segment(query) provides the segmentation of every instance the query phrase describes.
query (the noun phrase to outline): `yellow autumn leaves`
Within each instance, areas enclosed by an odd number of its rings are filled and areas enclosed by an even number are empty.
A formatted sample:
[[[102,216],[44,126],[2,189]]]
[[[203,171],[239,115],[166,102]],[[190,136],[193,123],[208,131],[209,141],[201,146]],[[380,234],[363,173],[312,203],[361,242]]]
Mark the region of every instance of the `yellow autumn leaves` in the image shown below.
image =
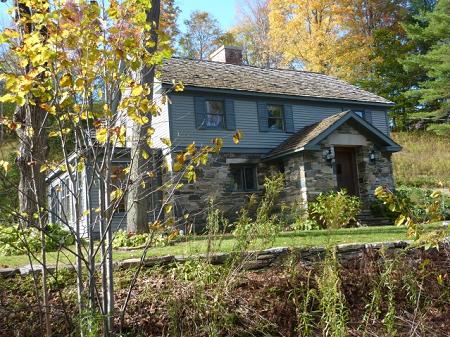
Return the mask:
[[[0,168],[6,173],[4,174],[8,173],[10,165],[9,162],[2,160],[0,160]]]
[[[274,51],[281,53],[285,66],[296,62],[302,65],[305,70],[334,75],[347,80],[352,81],[358,78],[363,78],[365,73],[369,70],[368,64],[370,60],[372,37],[370,33],[370,26],[371,22],[367,22],[364,14],[365,10],[373,16],[381,15],[385,6],[374,1],[356,0],[352,1],[344,0],[272,0],[269,4],[270,40]]]

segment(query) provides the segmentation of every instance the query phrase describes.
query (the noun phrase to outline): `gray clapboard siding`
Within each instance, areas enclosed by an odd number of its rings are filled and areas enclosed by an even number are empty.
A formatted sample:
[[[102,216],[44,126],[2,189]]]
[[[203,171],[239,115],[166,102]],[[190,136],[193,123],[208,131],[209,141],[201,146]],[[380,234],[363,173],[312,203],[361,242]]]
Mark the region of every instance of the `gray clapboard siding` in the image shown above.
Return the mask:
[[[318,105],[316,106],[295,104],[297,105],[293,105],[293,114],[294,118],[295,130],[298,131],[303,128],[318,122],[325,118],[343,111],[340,106],[322,106]]]
[[[243,140],[237,145],[233,144],[232,137],[235,131],[227,130],[207,129],[197,130],[195,124],[195,116],[194,99],[192,96],[180,95],[171,97],[172,103],[170,107],[171,119],[172,141],[173,145],[185,146],[194,141],[199,145],[211,145],[212,138],[221,137],[224,141],[224,147],[256,148],[255,149],[271,148],[285,139],[291,134],[282,132],[260,132],[258,126],[257,102],[248,100],[235,100],[234,105],[236,128],[243,132]]]
[[[372,121],[373,125],[387,135],[389,135],[389,129],[387,115],[386,111],[380,110],[372,110]]]
[[[175,95],[171,97],[172,103],[170,107],[172,138],[173,145],[185,146],[194,141],[199,145],[207,145],[211,144],[211,140],[216,137],[220,137],[224,139],[224,147],[229,147],[259,149],[263,152],[278,145],[284,140],[292,134],[285,132],[270,132],[272,131],[261,132],[258,117],[258,112],[257,101],[237,99],[234,102],[234,107],[236,124],[236,128],[242,131],[244,136],[241,142],[237,145],[233,144],[232,137],[234,132],[225,130],[207,130],[209,129],[197,130],[195,122],[195,106],[193,97],[186,95]],[[304,127],[317,122],[331,115],[338,113],[342,111],[342,107],[319,106],[294,104],[292,108],[294,126],[294,130],[297,131]]]
[[[62,210],[61,199],[62,188],[67,182],[68,177],[68,173],[63,173],[55,178],[48,187],[48,191],[50,199],[49,203],[52,207],[51,211],[55,213],[50,216],[51,221],[61,224],[64,216]],[[83,213],[85,210],[86,199],[85,196],[86,187],[85,182],[85,172],[80,173],[79,201],[79,210],[81,218],[80,225],[80,236],[87,236],[87,220]],[[72,216],[71,221],[67,224],[75,231],[75,200],[73,195],[71,195]],[[50,194],[53,188],[61,190],[53,195]],[[53,197],[57,198],[57,200],[52,200]],[[57,205],[56,208],[52,206]],[[71,188],[69,189],[73,192]]]
[[[242,130],[244,136],[240,144],[235,145],[232,140],[233,131],[212,129],[197,129],[196,124],[196,113],[194,96],[186,95],[171,95],[170,116],[170,126],[172,145],[185,146],[193,142],[199,145],[210,145],[213,138],[220,137],[224,139],[224,147],[259,150],[264,152],[278,145],[292,134],[285,132],[272,132],[261,126],[261,107],[264,103],[260,100],[234,98],[234,105],[236,129]],[[342,104],[337,103],[331,104],[321,104],[319,101],[316,105],[309,103],[290,104],[292,108],[294,131],[296,132],[303,128],[332,115],[349,109],[370,111],[370,115],[373,125],[388,135],[389,131],[385,110],[374,110],[367,106]]]

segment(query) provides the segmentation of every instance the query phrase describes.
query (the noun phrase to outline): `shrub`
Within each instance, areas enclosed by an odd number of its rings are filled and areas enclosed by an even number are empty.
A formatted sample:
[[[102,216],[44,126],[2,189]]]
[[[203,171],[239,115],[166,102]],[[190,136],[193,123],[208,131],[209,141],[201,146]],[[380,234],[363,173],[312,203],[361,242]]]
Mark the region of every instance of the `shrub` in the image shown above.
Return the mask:
[[[115,234],[112,245],[113,248],[129,247],[134,248],[142,246],[146,244],[148,240],[152,240],[152,246],[165,246],[171,239],[171,235],[167,236],[162,234],[157,234],[147,233],[139,234],[129,233],[123,230],[118,230]]]
[[[128,247],[137,247],[141,246],[145,244],[149,238],[149,234],[136,234],[128,233],[128,232],[124,230],[120,230],[115,233],[115,235],[112,244],[113,248]]]
[[[396,216],[395,224],[398,226],[404,225],[408,228],[407,233],[409,237],[414,237],[415,240],[419,240],[423,232],[422,224],[442,220],[443,216],[442,212],[444,201],[441,193],[437,191],[432,192],[429,194],[425,194],[425,203],[419,205],[414,203],[408,193],[401,190],[394,192],[383,186],[378,186],[375,191],[375,196],[385,204],[391,212],[393,212]],[[433,239],[428,241],[430,244],[434,244],[439,241],[439,237],[444,238],[447,234],[443,231],[436,231],[437,236],[432,235]]]
[[[40,231],[36,228],[21,228],[17,225],[0,225],[0,255],[5,255],[3,256],[26,254],[28,251],[33,252],[38,252],[41,246]],[[55,251],[62,247],[71,245],[75,243],[75,239],[71,233],[65,230],[59,224],[48,224],[45,229],[46,248],[48,252]]]
[[[431,214],[427,210],[430,206],[436,202],[435,198],[432,190],[414,187],[401,186],[393,192],[393,196],[407,208],[412,216],[419,222],[424,223],[431,220]],[[380,200],[376,200],[371,206],[371,210],[374,215],[378,215],[385,216],[393,220],[397,219],[398,213],[390,210],[388,206]],[[450,197],[443,194],[439,196],[440,200],[440,206],[438,211],[442,216],[443,219],[450,219]]]
[[[358,197],[349,195],[346,190],[341,190],[337,192],[333,191],[325,194],[321,193],[314,202],[311,203],[309,207],[309,213],[312,219],[313,219],[320,223],[323,227],[335,229],[348,225],[352,221],[356,221],[356,218],[360,210],[360,201]]]
[[[46,245],[47,251],[55,251],[60,248],[64,246],[69,246],[75,244],[75,239],[74,235],[57,224],[50,223],[45,227],[46,239]]]

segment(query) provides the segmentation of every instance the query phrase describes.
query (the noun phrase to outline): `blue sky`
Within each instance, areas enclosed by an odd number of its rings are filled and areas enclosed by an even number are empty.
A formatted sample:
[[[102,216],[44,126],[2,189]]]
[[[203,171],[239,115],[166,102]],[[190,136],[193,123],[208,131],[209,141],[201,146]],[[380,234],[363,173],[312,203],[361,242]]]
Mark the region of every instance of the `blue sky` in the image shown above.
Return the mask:
[[[181,11],[179,18],[179,26],[183,31],[183,24],[184,20],[188,18],[192,12],[196,10],[200,10],[209,12],[220,22],[222,29],[226,30],[232,26],[235,22],[235,16],[236,16],[238,0],[175,0]]]
[[[197,10],[201,10],[209,12],[220,22],[222,29],[226,30],[235,24],[235,16],[236,16],[238,0],[175,0],[181,11],[178,22],[181,30],[184,28],[183,21],[188,18],[193,11]],[[8,7],[12,3],[9,0],[8,3],[0,3],[0,26],[5,25],[9,20],[8,16],[6,12]]]

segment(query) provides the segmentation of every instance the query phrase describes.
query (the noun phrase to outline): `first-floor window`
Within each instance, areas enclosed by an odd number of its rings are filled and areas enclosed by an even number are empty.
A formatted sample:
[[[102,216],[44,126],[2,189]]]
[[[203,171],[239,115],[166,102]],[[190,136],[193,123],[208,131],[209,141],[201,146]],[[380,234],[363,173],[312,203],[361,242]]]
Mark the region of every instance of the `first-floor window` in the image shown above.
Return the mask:
[[[257,179],[256,166],[239,166],[235,167],[232,167],[232,171],[234,179],[234,190],[239,191],[253,191],[257,189]]]
[[[61,192],[61,200],[62,218],[66,220],[68,222],[72,221],[72,212],[73,208],[72,201],[72,196],[70,188],[70,182],[69,178],[67,178],[62,181]]]
[[[111,179],[112,187],[112,191],[119,189],[123,190],[127,188],[125,187],[126,181],[126,175],[124,172],[124,166],[113,166],[112,169]],[[118,204],[116,210],[116,212],[122,213],[127,211],[127,200],[126,195],[121,198],[121,199]]]
[[[224,106],[224,102],[219,100],[207,100],[206,103],[206,122],[205,120],[206,127],[219,128],[220,128],[224,127],[225,111]]]
[[[59,218],[58,217],[60,216],[59,211],[60,208],[58,195],[57,188],[52,186],[50,194],[51,204],[51,222],[53,223],[57,223],[59,222]]]

